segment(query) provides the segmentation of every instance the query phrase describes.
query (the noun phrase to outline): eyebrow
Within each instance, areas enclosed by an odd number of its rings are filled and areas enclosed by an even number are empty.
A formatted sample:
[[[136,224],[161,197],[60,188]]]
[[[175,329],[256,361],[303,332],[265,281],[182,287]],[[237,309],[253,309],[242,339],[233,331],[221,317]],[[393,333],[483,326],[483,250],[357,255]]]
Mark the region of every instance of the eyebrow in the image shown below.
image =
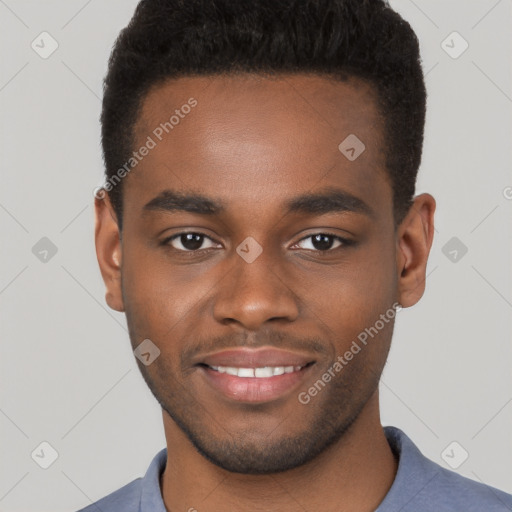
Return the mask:
[[[285,201],[285,214],[298,213],[313,215],[321,215],[331,213],[337,213],[352,212],[374,218],[376,213],[368,204],[361,199],[347,192],[337,188],[330,187],[313,193],[306,193]],[[226,211],[226,206],[222,201],[211,198],[198,193],[185,193],[166,189],[143,206],[143,212],[155,211],[176,212],[186,212],[211,216],[217,215]]]

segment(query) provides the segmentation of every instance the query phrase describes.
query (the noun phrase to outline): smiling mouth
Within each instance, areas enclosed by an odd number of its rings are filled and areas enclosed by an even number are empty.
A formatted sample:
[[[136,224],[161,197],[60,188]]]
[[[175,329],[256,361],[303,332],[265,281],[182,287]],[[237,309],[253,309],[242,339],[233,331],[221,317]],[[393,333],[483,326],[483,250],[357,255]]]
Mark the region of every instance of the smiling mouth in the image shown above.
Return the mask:
[[[200,375],[214,392],[218,393],[231,403],[268,403],[291,395],[308,377],[315,360],[302,365],[239,367],[215,365],[201,363],[196,366],[201,370]]]

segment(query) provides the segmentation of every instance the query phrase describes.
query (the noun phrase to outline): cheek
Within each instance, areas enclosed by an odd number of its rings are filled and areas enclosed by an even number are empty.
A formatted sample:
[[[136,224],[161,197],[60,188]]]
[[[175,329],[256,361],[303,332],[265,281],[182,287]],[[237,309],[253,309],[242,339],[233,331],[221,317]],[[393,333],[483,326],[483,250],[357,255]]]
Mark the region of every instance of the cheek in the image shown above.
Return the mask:
[[[370,310],[374,307],[373,313],[380,315],[393,303],[397,292],[396,259],[394,237],[384,233],[375,236],[355,263],[349,284],[352,288],[352,294],[362,307],[366,304],[366,309]]]
[[[301,276],[302,288],[309,291],[305,295],[307,301],[316,304],[319,312],[323,311],[331,318],[337,317],[341,320],[350,318],[351,322],[356,324],[385,312],[394,302],[397,290],[397,281],[395,261],[395,249],[392,240],[384,239],[369,242],[349,256],[344,263],[336,266],[320,268],[314,272],[304,272]]]
[[[123,296],[127,318],[138,338],[147,337],[165,346],[176,345],[180,338],[194,336],[193,330],[197,327],[196,319],[200,313],[208,291],[215,283],[203,278],[192,276],[186,265],[171,265],[165,258],[165,254],[133,244],[126,243],[123,261]]]
[[[303,274],[301,289],[308,291],[303,295],[306,306],[305,314],[317,320],[319,326],[332,340],[337,354],[342,354],[349,349],[353,341],[357,341],[362,348],[373,346],[372,350],[365,350],[365,357],[376,357],[380,359],[387,352],[392,333],[394,313],[392,306],[395,302],[397,291],[397,281],[393,241],[383,238],[373,241],[349,258],[345,264],[330,268],[325,267],[317,273]],[[381,315],[387,315],[385,321],[381,321]],[[379,339],[379,343],[372,342]]]
[[[143,336],[157,339],[176,321],[172,316],[172,309],[169,304],[174,303],[176,298],[173,293],[174,289],[169,285],[171,277],[154,263],[154,259],[150,257],[152,252],[140,245],[129,243],[129,237],[125,236],[123,251],[122,280],[123,298],[128,322],[135,328],[137,336]],[[166,324],[166,329],[162,329],[162,323]]]

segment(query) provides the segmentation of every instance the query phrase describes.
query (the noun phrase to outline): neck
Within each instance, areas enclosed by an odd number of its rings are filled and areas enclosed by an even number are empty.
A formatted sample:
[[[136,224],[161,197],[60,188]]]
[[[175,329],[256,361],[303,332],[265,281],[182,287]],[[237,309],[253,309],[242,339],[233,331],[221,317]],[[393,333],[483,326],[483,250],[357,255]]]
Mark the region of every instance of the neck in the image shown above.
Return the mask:
[[[165,469],[161,477],[162,496],[167,510],[178,510],[206,512],[250,512],[265,511],[294,512],[300,509],[338,512],[357,510],[362,512],[375,510],[382,501],[393,483],[398,466],[380,423],[378,396],[377,390],[356,420],[338,441],[309,463],[287,471],[266,475],[248,475],[229,472],[213,464],[200,454],[166,412],[163,412],[168,457]]]

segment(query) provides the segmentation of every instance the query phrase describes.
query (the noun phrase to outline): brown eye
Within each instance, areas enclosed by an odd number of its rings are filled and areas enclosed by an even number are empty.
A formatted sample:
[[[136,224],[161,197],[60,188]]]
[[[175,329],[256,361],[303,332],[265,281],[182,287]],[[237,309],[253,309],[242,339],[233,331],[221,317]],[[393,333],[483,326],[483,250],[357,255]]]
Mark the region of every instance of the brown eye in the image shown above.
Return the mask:
[[[319,233],[311,235],[304,238],[297,243],[299,244],[304,241],[311,240],[310,247],[305,247],[303,246],[300,248],[310,250],[324,252],[337,249],[343,246],[348,246],[353,243],[351,240],[345,239],[336,235],[327,233]],[[337,241],[338,245],[333,248],[333,246]]]
[[[203,243],[207,240],[211,242],[211,239],[202,233],[190,232],[178,233],[166,239],[161,243],[164,245],[170,245],[178,251],[191,252],[197,251],[203,249],[208,249],[214,247],[213,243],[206,247],[203,247]]]

